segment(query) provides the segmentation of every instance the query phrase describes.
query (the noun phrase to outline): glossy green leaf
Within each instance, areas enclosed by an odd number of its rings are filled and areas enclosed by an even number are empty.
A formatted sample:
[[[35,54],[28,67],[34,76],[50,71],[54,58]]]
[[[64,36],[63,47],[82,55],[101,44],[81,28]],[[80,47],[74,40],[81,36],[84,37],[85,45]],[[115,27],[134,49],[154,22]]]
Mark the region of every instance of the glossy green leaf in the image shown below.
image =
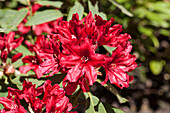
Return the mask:
[[[88,99],[89,98],[90,99],[90,103],[88,104],[90,104],[86,110],[86,113],[107,113],[104,106],[103,107],[103,103],[99,101],[99,100],[96,96],[92,95],[89,91],[88,93],[84,93],[85,98]],[[95,109],[96,105],[98,110],[96,111]]]
[[[0,25],[2,26],[6,25],[7,27],[6,23],[7,25],[7,21],[9,17],[10,18],[14,16],[17,11],[16,10],[8,9],[0,9]],[[3,27],[3,28],[4,28],[5,27]]]
[[[153,60],[149,62],[149,66],[151,71],[154,75],[159,75],[162,71],[164,62],[163,64],[163,61],[159,61]]]
[[[123,12],[121,13],[123,13],[130,17],[134,17],[132,16],[134,15],[125,8],[121,5],[119,4],[114,0],[107,0],[109,1],[118,8]]]
[[[4,28],[0,28],[0,32],[7,32],[11,30],[13,26],[11,25],[12,26],[7,26]]]
[[[101,12],[99,12],[98,3],[97,1],[96,4],[93,6],[91,2],[89,1],[91,0],[88,1],[88,5],[89,11],[91,11],[94,17],[95,13],[96,14],[101,16],[103,19],[107,20],[107,17],[105,13]]]
[[[29,49],[22,45],[19,46],[19,47],[12,51],[10,51],[14,54],[19,53],[23,53],[23,54],[22,58],[21,58],[17,61],[13,63],[14,67],[17,68],[23,65],[22,59],[24,56],[28,55],[32,55],[32,54],[29,50]]]
[[[115,47],[111,47],[104,45],[103,46],[112,56],[112,51],[113,51],[117,48]]]
[[[63,15],[59,10],[51,9],[47,9],[49,10],[41,11],[37,11],[32,18],[30,18],[26,24],[27,26],[36,25],[51,21],[55,20],[61,17],[63,17]]]
[[[30,78],[28,79],[31,83],[32,81],[32,84],[36,84],[36,88],[42,85],[45,81],[46,80],[39,80],[36,78]]]
[[[26,47],[22,45],[21,45],[14,50],[18,51],[16,52],[23,53],[23,56],[28,55],[32,55],[32,54],[27,47]]]
[[[40,1],[40,0],[37,2],[41,5],[47,6],[48,5],[58,8],[62,8],[61,7],[63,3],[64,2],[58,1],[45,1],[47,0]]]
[[[99,13],[98,4],[98,3],[97,1],[94,7],[91,2],[90,1],[90,0],[88,2],[88,5],[89,11],[92,11],[90,12],[94,15]]]
[[[10,32],[12,29],[16,28],[17,24],[18,26],[19,24],[25,17],[27,13],[28,9],[26,8],[24,8],[18,11],[14,14],[11,16],[6,19],[8,20],[5,20],[5,24],[4,22],[2,26],[4,28],[9,28],[7,27],[11,26],[13,27],[9,27],[11,28],[7,30],[6,33]]]
[[[72,15],[76,13],[80,14],[79,15],[79,17],[80,21],[83,17],[84,8],[81,4],[81,2],[80,4],[77,0],[74,5],[69,11],[68,15],[67,20],[68,21],[72,19]]]

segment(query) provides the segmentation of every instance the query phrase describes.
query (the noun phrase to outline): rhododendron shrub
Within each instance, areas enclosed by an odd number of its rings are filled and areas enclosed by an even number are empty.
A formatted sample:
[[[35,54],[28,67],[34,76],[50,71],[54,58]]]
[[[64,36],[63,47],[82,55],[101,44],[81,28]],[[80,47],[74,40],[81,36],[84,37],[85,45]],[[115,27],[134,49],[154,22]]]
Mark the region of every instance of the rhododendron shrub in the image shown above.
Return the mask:
[[[14,89],[9,87],[8,90],[8,96],[6,97],[0,97],[0,102],[4,107],[4,109],[0,110],[1,113],[8,113],[6,112],[13,113],[27,113],[27,112],[23,106],[21,105],[20,100],[26,100],[24,101],[28,104],[28,108],[27,109],[31,112],[38,113],[42,112],[44,107],[45,107],[46,111],[46,113],[56,112],[59,113],[63,112],[65,113],[69,112],[72,108],[72,104],[70,103],[69,102],[69,98],[65,96],[65,92],[63,88],[59,88],[61,87],[57,84],[56,84],[53,86],[51,86],[51,81],[47,80],[43,85],[37,88],[35,88],[35,83],[34,85],[30,82],[24,81],[23,84],[23,89],[21,90]],[[43,95],[42,101],[41,99],[36,97],[40,96],[42,95]]]
[[[112,90],[112,94],[118,95],[118,92],[113,92],[112,88],[108,84],[113,84],[120,88],[128,88],[130,82],[134,79],[132,75],[128,75],[128,73],[134,70],[137,66],[135,55],[131,55],[132,46],[130,41],[131,37],[128,33],[122,33],[122,26],[119,24],[114,24],[114,19],[107,20],[101,19],[103,18],[95,13],[94,17],[91,11],[83,19],[79,19],[79,14],[77,13],[73,14],[71,20],[67,21],[63,20],[62,17],[51,21],[44,22],[44,23],[27,26],[26,24],[30,16],[34,16],[39,9],[44,6],[36,3],[26,8],[29,8],[26,16],[17,27],[17,31],[14,31],[7,34],[1,34],[0,39],[1,61],[3,65],[0,77],[7,76],[7,78],[12,83],[19,81],[21,81],[12,87],[18,87],[19,89],[8,87],[8,97],[0,97],[0,102],[4,107],[0,112],[5,113],[7,112],[12,113],[25,113],[28,111],[32,113],[42,113],[40,112],[53,113],[70,112],[80,106],[79,105],[78,100],[81,94],[83,94],[87,100],[87,96],[93,100],[90,91],[90,87],[96,82],[98,82],[105,87],[107,83],[107,89]],[[107,48],[112,48],[111,52],[106,54],[99,52],[99,49],[104,47]],[[20,60],[21,65],[15,68],[13,66],[17,60]],[[23,53],[19,53],[20,49],[15,49],[21,45],[24,49]],[[11,63],[7,62],[8,55],[12,55],[14,56],[10,59]],[[37,79],[37,86],[31,82],[35,82],[31,78]],[[20,37],[15,39],[14,38],[16,33]],[[104,109],[103,104],[99,104],[101,108],[99,109]],[[22,88],[17,86],[22,83]],[[43,81],[43,85],[38,82],[39,81]],[[96,111],[93,104],[93,110]],[[22,60],[20,59],[24,53]],[[54,87],[50,84],[54,84]],[[24,36],[24,38],[20,36]]]

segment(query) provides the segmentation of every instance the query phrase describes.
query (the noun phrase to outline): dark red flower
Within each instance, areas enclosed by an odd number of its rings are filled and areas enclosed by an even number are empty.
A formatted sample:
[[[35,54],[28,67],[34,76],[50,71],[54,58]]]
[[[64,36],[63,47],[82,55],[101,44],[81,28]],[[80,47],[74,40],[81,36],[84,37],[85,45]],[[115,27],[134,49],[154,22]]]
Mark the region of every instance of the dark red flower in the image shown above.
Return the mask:
[[[1,52],[1,59],[3,63],[5,63],[7,59],[8,54],[7,51],[5,51],[5,50]]]
[[[87,79],[89,84],[91,85],[96,81],[97,77],[97,73],[95,69],[96,68],[101,66],[104,62],[104,56],[99,54],[96,54],[95,51],[95,46],[89,42],[89,41],[87,38],[83,40],[85,41],[79,44],[81,45],[65,45],[68,50],[70,51],[70,55],[65,55],[61,57],[61,61],[60,59],[62,65],[67,67],[70,68],[71,68],[68,72],[66,78],[71,82],[77,82],[79,78],[83,76]]]
[[[79,78],[77,82],[71,82],[67,80],[63,80],[63,84],[62,84],[64,87],[66,91],[67,96],[68,95],[72,95],[75,91],[76,90],[78,85],[80,85],[80,89],[81,88],[83,92],[89,92],[89,87],[87,83],[87,80],[85,78],[81,77],[82,78]]]
[[[4,97],[0,97],[0,105],[1,103],[4,107],[4,109],[0,110],[0,113],[27,113],[27,111],[23,108],[25,107],[21,106],[19,99],[14,99],[14,101],[8,98]]]
[[[47,80],[42,87],[43,87],[44,93],[43,101],[46,103],[46,111],[47,113],[56,112],[56,111],[58,112],[62,112],[66,113],[72,109],[72,105],[73,104],[69,103],[69,98],[65,96],[65,92],[64,89],[60,88],[61,87],[57,84],[55,84],[52,88],[51,84],[51,81]]]
[[[133,79],[133,76],[128,76],[127,72],[129,72],[135,69],[137,66],[136,61],[135,63],[136,58],[135,56],[130,54],[130,52],[132,48],[132,45],[131,47],[130,42],[127,42],[122,45],[118,45],[115,51],[112,52],[112,56],[107,58],[106,59],[106,64],[104,66],[106,74],[106,78],[104,82],[101,84],[105,84],[107,81],[109,79],[111,83],[116,85],[121,88],[126,87],[126,89],[129,85],[129,81],[130,83]]]
[[[47,38],[46,38],[43,36],[39,35],[36,40],[35,45],[34,45],[27,41],[26,43],[29,49],[30,50],[37,53],[39,57],[41,57],[44,61],[39,64],[39,68],[42,74],[49,74],[47,73],[52,72],[48,75],[51,76],[56,73],[58,73],[61,67],[59,64],[60,58],[60,53],[61,55],[59,48],[60,45],[59,45],[58,41],[55,41],[49,37]]]
[[[21,90],[10,88],[8,88],[8,97],[0,97],[0,102],[5,108],[0,111],[0,112],[5,113],[26,113],[26,110],[21,106],[20,102],[23,98],[28,105],[28,110],[34,112],[34,113],[38,113],[43,112],[44,106],[46,109],[46,113],[52,113],[50,112],[59,113],[63,113],[61,112],[68,113],[73,108],[71,103],[69,103],[69,98],[65,96],[65,92],[63,88],[59,88],[61,87],[57,84],[56,84],[53,86],[51,86],[51,81],[47,80],[43,85],[37,88],[35,88],[35,83],[34,85],[30,82],[23,81],[23,89]],[[44,99],[40,100],[39,96],[40,96],[42,95]]]
[[[6,47],[8,51],[7,50],[8,53],[19,46],[20,44],[21,46],[21,44],[24,39],[25,38],[21,37],[16,39],[14,39],[15,33],[13,32],[11,32],[6,35],[3,36],[5,37],[1,37],[0,35],[0,48],[2,52]]]
[[[39,57],[41,56],[35,55],[37,56],[33,56],[27,55],[29,56],[26,56],[22,59],[23,63],[30,63],[27,65],[19,67],[20,72],[26,74],[29,70],[33,69],[37,76],[37,78],[39,78],[43,76],[43,74],[40,69],[40,64],[44,61]]]

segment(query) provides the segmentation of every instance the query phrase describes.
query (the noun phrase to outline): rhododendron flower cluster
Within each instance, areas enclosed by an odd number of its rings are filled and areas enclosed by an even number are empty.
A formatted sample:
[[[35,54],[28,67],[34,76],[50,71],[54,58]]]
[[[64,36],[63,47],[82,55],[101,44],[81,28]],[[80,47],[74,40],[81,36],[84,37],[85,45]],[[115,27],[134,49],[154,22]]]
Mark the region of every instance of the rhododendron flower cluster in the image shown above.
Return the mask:
[[[2,77],[2,75],[6,75],[11,74],[15,72],[14,66],[7,63],[7,60],[8,56],[12,50],[16,48],[21,45],[21,44],[24,39],[23,37],[19,37],[18,39],[14,39],[15,33],[16,32],[10,32],[10,33],[6,35],[4,34],[5,35],[0,35],[0,59],[2,63],[2,70],[0,71],[1,75]],[[14,55],[11,60],[13,60],[10,62],[14,63],[15,62],[22,57],[23,53],[18,53]]]
[[[25,41],[30,51],[37,54],[34,56],[26,56],[21,60],[25,63],[28,63],[28,65],[22,66],[20,68],[21,73],[26,73],[30,70],[33,69],[37,76],[37,78],[41,78],[44,74],[47,77],[59,73],[57,72],[67,73],[63,81],[63,85],[66,90],[67,94],[70,95],[75,91],[79,84],[81,88],[84,92],[89,92],[89,85],[93,85],[93,84],[97,79],[97,74],[101,72],[99,72],[99,68],[104,67],[105,73],[105,80],[101,83],[104,84],[110,79],[110,83],[114,84],[121,88],[128,87],[130,82],[133,80],[133,77],[128,75],[127,72],[134,70],[137,66],[136,61],[135,63],[136,57],[130,54],[132,47],[131,43],[127,40],[131,39],[130,35],[126,33],[121,35],[122,26],[118,24],[112,26],[114,20],[112,17],[109,21],[103,20],[100,16],[96,15],[94,20],[92,13],[90,12],[86,17],[79,21],[79,14],[74,14],[72,18],[69,22],[64,20],[55,25],[51,34],[46,36],[41,35],[37,36],[37,39],[34,45],[29,42]],[[112,53],[112,55],[107,55],[96,53],[97,48],[103,45],[116,48]]]
[[[8,96],[6,97],[0,97],[0,102],[4,107],[4,109],[0,110],[0,113],[26,113],[28,112],[24,109],[28,109],[31,112],[37,113],[41,113],[42,112],[44,107],[45,107],[46,113],[63,113],[61,112],[67,113],[72,109],[72,105],[73,104],[69,103],[69,98],[65,96],[65,92],[63,88],[59,88],[61,87],[57,84],[56,84],[53,86],[51,86],[51,81],[49,80],[47,80],[43,85],[37,88],[35,88],[35,84],[34,86],[31,82],[24,81],[23,84],[23,88],[22,90],[14,89],[9,87],[8,90]],[[24,108],[21,104],[20,100],[24,100],[28,105],[28,108]],[[40,99],[40,96],[43,95],[42,99]]]
[[[122,27],[119,23],[114,25],[114,19],[104,20],[98,15],[93,16],[91,12],[85,17],[79,21],[79,14],[73,14],[71,21],[64,21],[61,12],[60,18],[55,17],[54,21],[43,20],[44,23],[39,24],[39,21],[34,23],[28,24],[33,26],[26,26],[26,23],[29,23],[29,18],[33,19],[37,13],[42,14],[41,7],[43,11],[43,5],[37,4],[40,2],[30,1],[28,0],[28,5],[25,11],[25,15],[15,27],[17,27],[17,31],[13,31],[7,34],[0,35],[0,78],[5,79],[6,84],[10,83],[14,87],[23,86],[21,90],[8,87],[8,97],[0,97],[0,103],[5,107],[0,112],[1,113],[25,113],[28,111],[32,113],[66,113],[71,112],[74,107],[71,105],[78,106],[78,101],[81,91],[85,92],[89,92],[90,88],[89,87],[99,80],[99,75],[102,80],[101,85],[104,85],[110,82],[120,88],[125,88],[129,87],[129,82],[133,81],[133,76],[129,76],[128,73],[135,69],[137,66],[135,55],[131,55],[132,46],[130,41],[131,37],[128,33],[122,33]],[[43,80],[44,84],[40,83],[38,88],[32,83],[30,78],[35,78]],[[57,84],[51,85],[53,77],[55,78],[56,76],[63,77],[60,81],[55,80],[61,84],[62,88]],[[112,54],[110,51],[105,54],[100,52],[99,50],[108,47],[113,49]],[[21,50],[13,50],[21,45],[23,43],[22,49],[26,49],[26,53],[19,53]],[[16,61],[22,57],[23,54],[22,62],[14,68]],[[51,6],[45,4],[47,9],[53,8],[53,4],[51,8]],[[34,72],[33,76],[27,73],[31,70]],[[51,4],[55,1],[50,3],[50,1],[43,1]],[[102,103],[98,103],[98,107],[102,105]],[[88,97],[84,94],[86,101]],[[87,94],[91,99],[90,93]],[[54,12],[59,9],[53,9]],[[15,34],[19,35],[18,39]],[[12,62],[8,62],[7,58],[11,61]],[[91,104],[92,99],[90,101]]]

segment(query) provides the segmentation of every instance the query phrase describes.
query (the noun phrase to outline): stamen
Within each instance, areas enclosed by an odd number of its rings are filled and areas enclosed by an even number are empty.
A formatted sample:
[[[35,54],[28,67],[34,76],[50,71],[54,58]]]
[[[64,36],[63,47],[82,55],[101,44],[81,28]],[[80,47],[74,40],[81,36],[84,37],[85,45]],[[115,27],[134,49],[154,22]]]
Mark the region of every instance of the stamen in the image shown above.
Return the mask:
[[[115,64],[111,64],[112,68],[116,68],[117,65]]]
[[[82,59],[81,57],[82,62],[87,62],[89,60],[88,57],[83,56]]]
[[[71,35],[72,37],[70,38],[75,39],[76,39],[76,36],[75,35]]]

